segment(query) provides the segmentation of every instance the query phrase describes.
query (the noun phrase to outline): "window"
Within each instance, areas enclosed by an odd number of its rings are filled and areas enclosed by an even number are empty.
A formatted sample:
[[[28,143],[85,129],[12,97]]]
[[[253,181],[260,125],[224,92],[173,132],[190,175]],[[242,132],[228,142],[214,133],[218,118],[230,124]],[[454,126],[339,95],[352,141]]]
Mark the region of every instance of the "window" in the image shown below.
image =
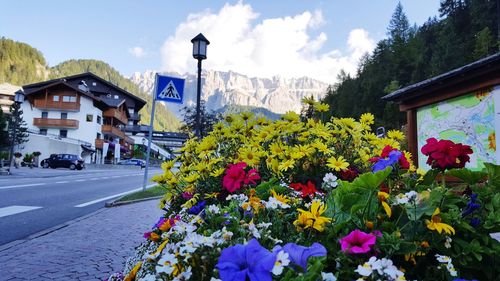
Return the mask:
[[[68,137],[67,136],[67,130],[60,130],[59,135],[59,137],[64,138]]]
[[[43,135],[47,135],[47,129],[40,129],[40,134]]]
[[[61,119],[67,119],[67,113],[61,113]]]
[[[101,124],[102,123],[101,116],[97,116],[96,120],[97,118],[97,124]]]
[[[59,102],[59,96],[58,95],[54,95],[53,97],[53,101],[55,102]]]
[[[134,114],[134,108],[128,108],[129,113],[132,115]]]
[[[87,114],[86,117],[86,121],[88,122],[92,122],[93,120],[93,115],[91,114]]]
[[[76,102],[76,96],[63,96],[63,102]]]
[[[119,99],[120,98],[119,95],[114,95],[114,99]]]
[[[42,112],[41,118],[48,118],[48,112]]]
[[[101,133],[97,133],[96,135],[96,139],[101,139]]]

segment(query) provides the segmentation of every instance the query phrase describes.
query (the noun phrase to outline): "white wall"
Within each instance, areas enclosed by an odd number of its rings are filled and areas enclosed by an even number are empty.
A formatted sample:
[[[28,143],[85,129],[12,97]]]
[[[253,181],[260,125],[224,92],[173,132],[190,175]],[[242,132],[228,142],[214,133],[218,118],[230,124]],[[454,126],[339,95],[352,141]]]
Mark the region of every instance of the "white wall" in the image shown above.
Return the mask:
[[[14,150],[23,154],[30,153],[37,151],[42,152],[39,158],[39,162],[40,161],[47,158],[52,154],[58,154],[62,153],[69,154],[74,154],[80,156],[82,151],[81,145],[76,142],[71,142],[66,139],[58,139],[48,136],[33,134],[29,134],[29,142],[22,144]],[[83,158],[86,163],[90,163],[90,157]]]
[[[29,129],[36,131],[40,131],[40,128],[33,125],[34,118],[41,118],[43,111],[48,112],[48,118],[60,119],[62,111],[67,113],[67,119],[79,120],[79,129],[68,129],[67,137],[83,141],[90,143],[92,147],[95,147],[95,141],[97,133],[101,133],[101,124],[97,123],[97,116],[101,116],[101,123],[102,123],[102,111],[94,106],[92,99],[82,96],[80,98],[80,111],[76,112],[70,112],[58,110],[42,110],[31,106],[29,102],[25,101],[22,105],[23,117],[27,124]],[[47,134],[59,135],[60,128],[47,128]],[[87,122],[86,120],[87,114],[93,114],[92,122]]]

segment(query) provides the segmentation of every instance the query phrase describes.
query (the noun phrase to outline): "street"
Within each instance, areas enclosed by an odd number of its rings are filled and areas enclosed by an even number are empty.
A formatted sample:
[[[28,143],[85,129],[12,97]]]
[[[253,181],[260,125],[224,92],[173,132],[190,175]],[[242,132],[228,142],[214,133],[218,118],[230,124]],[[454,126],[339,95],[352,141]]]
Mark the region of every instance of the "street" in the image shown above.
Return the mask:
[[[63,169],[21,168],[15,171],[17,175],[0,177],[0,245],[16,240],[25,238],[30,235],[74,219],[103,208],[105,202],[142,188],[144,170],[139,169],[103,170],[90,170],[74,171]],[[149,171],[149,178],[158,173],[162,173],[160,169],[154,168]],[[152,182],[148,182],[148,186],[154,185]]]

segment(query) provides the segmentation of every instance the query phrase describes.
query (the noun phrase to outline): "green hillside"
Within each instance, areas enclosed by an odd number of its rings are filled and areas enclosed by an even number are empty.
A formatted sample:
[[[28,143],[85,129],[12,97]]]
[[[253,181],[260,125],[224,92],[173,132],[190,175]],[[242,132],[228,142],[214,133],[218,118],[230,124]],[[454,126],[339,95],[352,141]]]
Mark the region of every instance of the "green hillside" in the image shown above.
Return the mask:
[[[16,85],[23,85],[60,77],[73,75],[89,71],[141,98],[148,102],[141,111],[141,124],[149,124],[152,101],[151,96],[143,92],[134,84],[128,79],[121,75],[118,71],[108,64],[104,62],[96,60],[69,60],[52,67],[48,67],[41,52],[27,44],[0,37],[0,83],[8,83]],[[155,111],[155,115],[154,130],[177,131],[180,126],[180,122],[163,104],[158,104]]]

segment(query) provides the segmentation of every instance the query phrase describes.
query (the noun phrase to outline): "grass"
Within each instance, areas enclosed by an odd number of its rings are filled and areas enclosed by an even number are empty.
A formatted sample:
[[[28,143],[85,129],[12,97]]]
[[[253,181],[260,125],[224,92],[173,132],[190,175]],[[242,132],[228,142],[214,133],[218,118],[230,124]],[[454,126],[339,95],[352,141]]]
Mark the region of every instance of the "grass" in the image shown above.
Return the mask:
[[[150,188],[145,190],[146,191],[139,191],[126,195],[118,200],[116,201],[118,202],[122,202],[126,201],[135,200],[153,197],[160,196],[165,194],[165,190],[159,185]]]

